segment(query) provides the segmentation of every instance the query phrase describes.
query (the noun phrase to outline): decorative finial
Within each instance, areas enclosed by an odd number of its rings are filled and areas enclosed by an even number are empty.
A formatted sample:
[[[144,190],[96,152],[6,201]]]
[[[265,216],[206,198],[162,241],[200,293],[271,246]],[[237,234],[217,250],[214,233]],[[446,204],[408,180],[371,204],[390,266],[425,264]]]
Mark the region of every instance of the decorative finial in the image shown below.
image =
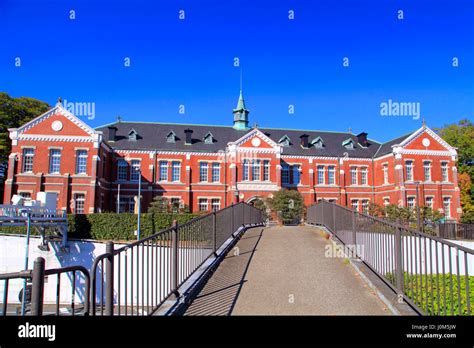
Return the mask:
[[[243,87],[243,80],[242,73],[243,75],[242,71],[242,67],[240,70],[240,91],[242,91]]]
[[[256,129],[258,128],[258,123],[255,122],[253,128]]]
[[[60,97],[58,97],[57,101],[57,105],[60,104],[62,104],[62,98]]]
[[[121,116],[117,116],[117,121],[119,124],[122,120]]]
[[[425,120],[426,119],[422,118],[422,127],[425,128],[426,126]]]
[[[350,126],[348,129],[349,134],[350,133],[352,133],[352,129]]]

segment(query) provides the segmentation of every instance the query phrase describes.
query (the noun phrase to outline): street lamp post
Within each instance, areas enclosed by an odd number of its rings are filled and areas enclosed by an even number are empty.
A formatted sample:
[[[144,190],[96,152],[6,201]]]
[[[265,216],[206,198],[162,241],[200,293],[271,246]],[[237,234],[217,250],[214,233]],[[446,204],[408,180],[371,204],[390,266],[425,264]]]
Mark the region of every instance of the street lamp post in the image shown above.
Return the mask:
[[[138,206],[137,213],[138,214],[137,219],[137,240],[140,240],[140,236],[141,212],[141,170],[139,169],[137,169],[138,175],[139,173],[138,192],[138,197],[137,202]]]

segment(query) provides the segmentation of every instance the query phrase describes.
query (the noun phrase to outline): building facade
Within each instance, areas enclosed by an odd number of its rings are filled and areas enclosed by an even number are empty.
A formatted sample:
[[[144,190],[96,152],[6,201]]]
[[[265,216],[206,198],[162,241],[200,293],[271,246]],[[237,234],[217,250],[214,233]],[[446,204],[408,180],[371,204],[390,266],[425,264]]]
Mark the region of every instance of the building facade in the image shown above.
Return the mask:
[[[219,209],[234,203],[270,196],[282,188],[298,190],[303,196],[307,206],[323,198],[362,211],[367,211],[370,203],[382,205],[394,204],[406,207],[429,206],[444,213],[447,218],[458,219],[461,213],[456,164],[457,151],[426,126],[388,142],[382,143],[369,139],[366,133],[337,132],[249,127],[247,110],[241,93],[234,112],[233,126],[216,126],[119,121],[93,129],[58,103],[55,107],[19,128],[9,129],[12,145],[4,196],[6,204],[14,194],[34,198],[39,191],[58,192],[58,208],[73,213],[90,213],[112,211],[134,211],[140,181],[143,212],[155,196],[164,196],[172,202],[187,205],[192,212]]]

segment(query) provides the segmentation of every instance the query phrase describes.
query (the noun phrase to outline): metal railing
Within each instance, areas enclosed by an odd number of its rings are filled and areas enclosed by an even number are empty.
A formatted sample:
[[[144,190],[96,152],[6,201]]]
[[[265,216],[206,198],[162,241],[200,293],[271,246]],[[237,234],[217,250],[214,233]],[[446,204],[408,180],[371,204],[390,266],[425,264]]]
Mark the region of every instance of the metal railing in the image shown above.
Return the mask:
[[[474,250],[462,246],[445,240],[403,227],[399,224],[393,223],[346,208],[324,200],[307,208],[307,221],[311,224],[323,225],[335,234],[353,255],[359,258],[388,284],[398,295],[399,300],[404,300],[421,314],[436,315],[471,315],[471,304],[474,300],[474,289],[470,289],[474,276]]]
[[[444,223],[441,223],[437,225],[438,236],[442,238],[457,240],[474,240],[474,224],[466,224],[454,222],[448,222]]]
[[[252,227],[263,223],[262,211],[243,202],[199,217],[180,225],[175,223],[172,227],[161,231],[148,237],[114,250],[114,245],[111,241],[107,243],[106,252],[96,258],[91,270],[91,315],[145,315],[152,314],[167,298],[179,296],[178,289],[211,255],[215,254],[227,239],[242,226]]]
[[[74,316],[79,313],[86,316],[89,315],[89,307],[90,279],[88,270],[81,266],[74,266],[45,270],[45,258],[39,257],[34,262],[33,270],[28,270],[14,273],[0,274],[0,280],[4,281],[3,293],[1,306],[2,310],[1,316],[6,316],[10,310],[10,314],[16,315],[20,314],[25,315],[27,314],[37,316],[47,314],[54,315],[69,314]],[[21,280],[31,282],[31,298],[28,296],[22,296],[22,303],[18,304],[9,304],[9,296],[10,282],[14,280]],[[56,304],[44,305],[44,290],[47,277],[57,275],[56,284]],[[71,289],[69,306],[61,305],[61,275],[70,273],[72,282]],[[76,303],[76,295],[80,287],[77,285],[78,273],[82,274],[84,279],[83,296],[84,294],[82,303]],[[20,309],[20,305],[22,309],[22,313],[17,313],[16,310]],[[67,313],[61,313],[61,308],[66,309]],[[45,306],[49,306],[50,310],[44,311]],[[28,304],[29,308],[24,309]],[[23,287],[24,292],[27,289]],[[77,305],[82,304],[82,307]]]

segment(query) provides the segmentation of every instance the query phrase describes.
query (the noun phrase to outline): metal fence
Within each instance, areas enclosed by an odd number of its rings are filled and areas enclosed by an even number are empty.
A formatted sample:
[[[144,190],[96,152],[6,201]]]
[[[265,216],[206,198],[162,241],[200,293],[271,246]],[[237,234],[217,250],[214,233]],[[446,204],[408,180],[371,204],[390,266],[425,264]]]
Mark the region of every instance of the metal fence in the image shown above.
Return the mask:
[[[107,252],[96,258],[91,270],[91,314],[96,315],[150,315],[170,296],[179,296],[178,288],[241,226],[256,226],[263,222],[261,210],[242,202],[194,219],[180,225],[176,224],[170,228],[138,241],[115,250],[111,241],[107,245]]]
[[[0,274],[0,281],[4,280],[3,295],[0,300],[1,315],[48,315],[142,315],[151,314],[170,296],[178,296],[178,288],[212,255],[241,227],[251,227],[263,224],[263,212],[247,203],[242,202],[217,211],[201,216],[180,225],[176,224],[169,228],[148,237],[114,250],[113,241],[106,244],[106,252],[96,258],[90,271],[81,266],[76,266],[45,270],[45,261],[42,257],[35,260],[33,269],[9,274]],[[9,292],[10,284],[15,281],[23,282],[28,292],[19,303],[9,304]],[[70,303],[61,302],[61,278],[62,274],[68,274],[71,285]],[[43,305],[45,283],[49,286],[56,286],[56,304]],[[82,301],[78,301],[77,291],[81,289]],[[55,276],[57,281],[46,282],[46,279]],[[81,284],[77,282],[80,273]],[[18,313],[20,305],[24,310]]]
[[[438,236],[442,238],[457,240],[474,240],[474,224],[465,224],[453,222],[447,223],[441,223],[437,226]]]
[[[354,211],[327,201],[322,201],[307,208],[307,221],[311,224],[323,225],[333,232],[341,241],[349,252],[359,258],[388,284],[398,295],[399,300],[404,300],[421,314],[436,315],[471,315],[471,304],[474,300],[474,291],[472,287],[474,279],[474,250],[456,244],[439,238],[406,228],[398,224],[388,222],[384,220]]]
[[[0,281],[4,280],[4,286],[2,300],[2,317],[8,314],[19,315],[42,315],[46,314],[53,315],[73,315],[80,314],[85,316],[89,315],[89,298],[90,288],[89,273],[87,269],[81,266],[75,266],[52,269],[45,270],[45,258],[39,257],[34,262],[33,270],[28,270],[14,273],[0,274]],[[45,311],[43,302],[46,278],[56,276],[56,303],[49,306],[49,310]],[[22,295],[19,303],[9,304],[9,293],[10,283],[16,280],[20,280],[24,282]],[[69,275],[72,282],[70,301],[68,304],[61,303],[61,275]],[[84,297],[82,302],[76,301],[77,297],[76,295],[81,286],[77,284],[78,274],[82,276],[84,280],[82,291]],[[28,283],[32,284],[27,286]]]

